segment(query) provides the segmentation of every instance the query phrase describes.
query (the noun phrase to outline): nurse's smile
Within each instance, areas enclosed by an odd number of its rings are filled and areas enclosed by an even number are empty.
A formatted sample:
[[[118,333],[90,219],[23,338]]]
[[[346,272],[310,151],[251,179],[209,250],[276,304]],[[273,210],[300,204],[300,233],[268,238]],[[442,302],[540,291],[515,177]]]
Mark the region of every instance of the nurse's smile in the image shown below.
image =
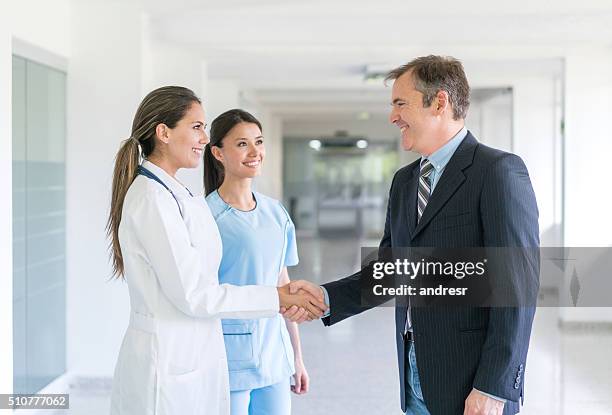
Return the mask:
[[[251,161],[242,163],[244,164],[244,165],[250,168],[255,168],[259,166],[261,162],[261,160],[257,160],[255,161]]]

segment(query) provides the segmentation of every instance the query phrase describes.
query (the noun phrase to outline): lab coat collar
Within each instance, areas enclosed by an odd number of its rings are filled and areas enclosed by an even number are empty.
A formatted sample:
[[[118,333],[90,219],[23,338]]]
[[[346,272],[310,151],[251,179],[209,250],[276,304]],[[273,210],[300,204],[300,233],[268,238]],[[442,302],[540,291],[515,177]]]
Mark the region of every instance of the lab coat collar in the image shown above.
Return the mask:
[[[159,178],[174,194],[178,195],[187,196],[191,196],[187,188],[176,179],[170,175],[161,168],[148,160],[145,159],[142,163],[142,166],[149,170]]]

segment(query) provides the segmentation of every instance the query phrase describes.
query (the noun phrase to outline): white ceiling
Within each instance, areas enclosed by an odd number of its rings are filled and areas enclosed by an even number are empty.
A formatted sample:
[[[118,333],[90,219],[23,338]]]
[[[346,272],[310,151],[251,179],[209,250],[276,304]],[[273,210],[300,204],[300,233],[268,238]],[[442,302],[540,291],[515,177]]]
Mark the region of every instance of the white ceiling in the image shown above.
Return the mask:
[[[595,45],[612,46],[612,0],[527,0],[503,1],[483,0],[422,2],[387,0],[373,1],[353,0],[300,1],[294,0],[173,0],[138,0],[150,14],[154,34],[158,39],[183,46],[202,56],[208,65],[208,73],[211,78],[235,79],[262,102],[290,115],[313,111],[321,113],[349,113],[361,109],[386,112],[389,93],[381,84],[370,85],[363,82],[363,72],[366,65],[381,64],[392,67],[406,62],[416,56],[432,53],[450,55],[463,59],[472,86],[492,86],[483,81],[496,71],[507,71],[514,67],[521,70],[558,71],[560,58],[568,48],[581,48]]]

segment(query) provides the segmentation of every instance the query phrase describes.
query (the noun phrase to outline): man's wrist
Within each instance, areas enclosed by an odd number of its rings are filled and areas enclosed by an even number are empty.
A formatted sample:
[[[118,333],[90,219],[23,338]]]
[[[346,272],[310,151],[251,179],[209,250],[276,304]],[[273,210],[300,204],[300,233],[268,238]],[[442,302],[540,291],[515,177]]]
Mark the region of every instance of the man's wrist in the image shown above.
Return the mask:
[[[324,301],[328,308],[325,312],[322,317],[328,317],[330,314],[331,307],[330,306],[329,296],[328,292],[324,286],[320,286],[321,290],[323,291],[324,297]]]
[[[476,391],[486,396],[501,402],[504,403],[508,402],[507,401],[506,399],[499,397],[496,396],[480,390],[475,388],[472,388]]]

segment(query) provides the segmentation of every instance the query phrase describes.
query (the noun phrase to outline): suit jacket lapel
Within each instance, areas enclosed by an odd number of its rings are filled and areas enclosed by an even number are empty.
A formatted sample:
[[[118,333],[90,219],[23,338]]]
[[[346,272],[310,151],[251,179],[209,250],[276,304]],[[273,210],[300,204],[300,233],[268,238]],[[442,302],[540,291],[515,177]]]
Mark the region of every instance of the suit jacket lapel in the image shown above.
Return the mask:
[[[407,204],[406,215],[407,213],[408,232],[409,240],[411,240],[416,228],[417,216],[417,201],[418,187],[419,169],[419,165],[417,162],[412,172],[412,176],[404,183],[403,187],[402,198]]]
[[[474,152],[478,143],[469,131],[467,135],[459,146],[447,164],[433,192],[418,224],[411,234],[412,239],[417,236],[420,232],[435,216],[448,200],[465,180],[465,176],[462,171],[472,164]],[[416,211],[416,200],[415,198],[414,209]],[[415,193],[419,190],[415,186]],[[415,214],[415,223],[416,221],[416,213]]]

